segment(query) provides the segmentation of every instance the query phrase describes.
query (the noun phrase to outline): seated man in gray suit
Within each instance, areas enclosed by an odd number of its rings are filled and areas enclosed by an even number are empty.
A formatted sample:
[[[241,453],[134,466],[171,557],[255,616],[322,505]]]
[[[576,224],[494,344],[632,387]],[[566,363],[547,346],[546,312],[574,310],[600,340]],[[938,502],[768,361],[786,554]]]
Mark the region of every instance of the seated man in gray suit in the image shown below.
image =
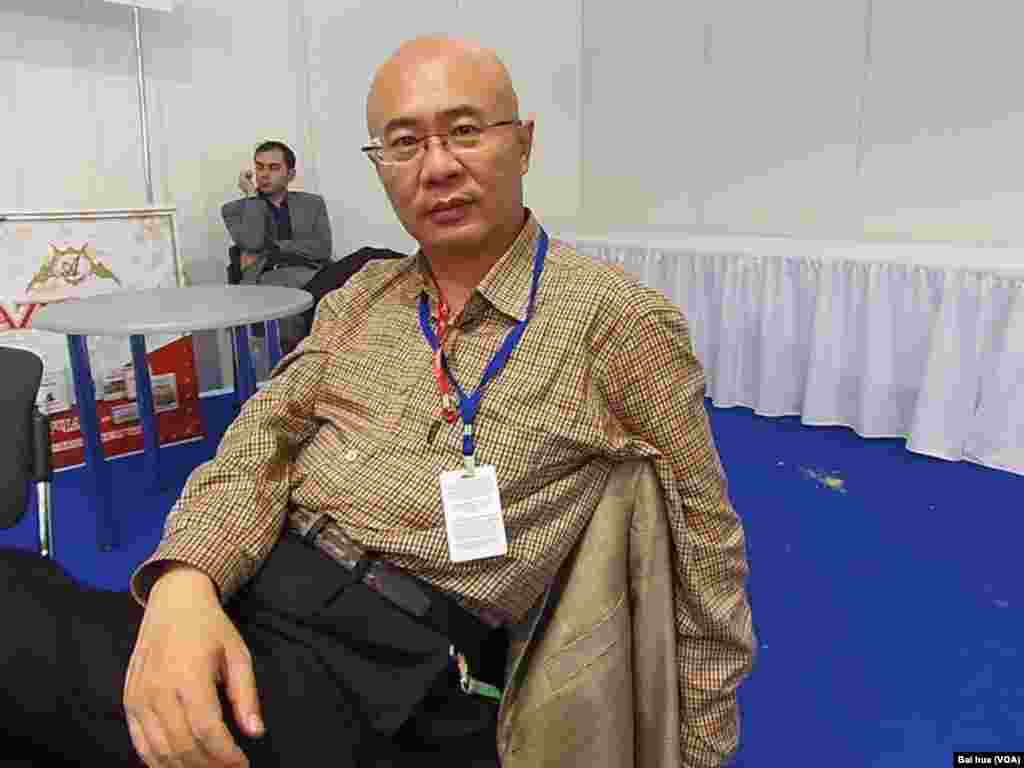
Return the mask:
[[[239,176],[239,187],[245,197],[225,204],[222,208],[222,216],[233,241],[239,250],[240,282],[279,285],[302,288],[320,268],[330,262],[332,251],[332,234],[324,198],[315,194],[287,190],[295,175],[296,155],[286,144],[268,140],[257,147],[254,154],[254,170],[244,169]],[[305,322],[299,316],[281,320],[281,343],[287,352],[305,335]]]

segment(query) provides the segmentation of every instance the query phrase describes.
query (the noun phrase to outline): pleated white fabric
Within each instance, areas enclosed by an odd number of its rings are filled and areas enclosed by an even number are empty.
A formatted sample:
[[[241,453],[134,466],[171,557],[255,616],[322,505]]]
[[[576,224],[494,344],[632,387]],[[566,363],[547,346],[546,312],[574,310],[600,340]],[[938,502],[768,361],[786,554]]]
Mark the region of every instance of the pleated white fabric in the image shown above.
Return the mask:
[[[626,269],[648,285],[662,291],[682,307],[691,324],[696,354],[707,370],[709,396],[717,406],[746,406],[765,416],[799,415],[807,425],[846,425],[865,437],[906,437],[908,450],[950,460],[966,460],[1024,475],[1024,249],[960,247],[922,244],[850,244],[780,238],[698,237],[671,240],[568,237],[583,252]]]

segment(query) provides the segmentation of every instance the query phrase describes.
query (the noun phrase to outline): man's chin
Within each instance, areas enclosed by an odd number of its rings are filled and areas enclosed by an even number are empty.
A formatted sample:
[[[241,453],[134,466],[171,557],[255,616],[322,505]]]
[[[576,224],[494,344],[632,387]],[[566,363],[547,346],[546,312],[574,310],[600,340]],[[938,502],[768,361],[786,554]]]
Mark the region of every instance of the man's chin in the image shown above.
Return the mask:
[[[420,237],[416,238],[422,247],[429,250],[438,248],[458,250],[462,250],[479,247],[484,238],[479,226],[474,226],[473,222],[462,222],[456,225],[443,226],[429,225],[421,230]]]

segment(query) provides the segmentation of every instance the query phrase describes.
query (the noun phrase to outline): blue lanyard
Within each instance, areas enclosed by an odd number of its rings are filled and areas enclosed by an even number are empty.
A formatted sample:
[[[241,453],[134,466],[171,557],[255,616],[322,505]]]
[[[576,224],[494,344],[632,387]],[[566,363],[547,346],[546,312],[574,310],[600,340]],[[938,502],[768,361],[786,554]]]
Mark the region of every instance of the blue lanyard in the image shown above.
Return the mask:
[[[450,370],[446,355],[441,350],[441,362],[446,375],[454,385],[458,394],[459,411],[463,421],[463,453],[466,469],[471,474],[475,469],[474,459],[475,447],[473,426],[482,398],[484,388],[505,366],[523,334],[533,311],[534,302],[548,247],[548,236],[542,227],[539,231],[534,261],[532,280],[525,317],[509,331],[503,343],[488,365],[476,390],[468,397]],[[432,327],[428,298],[425,293],[420,296],[419,317],[422,332],[433,352],[438,350],[440,342]]]

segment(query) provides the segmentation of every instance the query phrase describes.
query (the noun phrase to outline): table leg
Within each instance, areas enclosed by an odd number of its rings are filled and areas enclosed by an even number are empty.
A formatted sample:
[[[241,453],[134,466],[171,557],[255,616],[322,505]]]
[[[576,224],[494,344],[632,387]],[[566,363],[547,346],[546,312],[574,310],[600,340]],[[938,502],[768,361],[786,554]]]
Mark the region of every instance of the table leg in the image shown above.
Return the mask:
[[[233,327],[227,330],[229,342],[231,347],[233,392],[234,409],[237,414],[242,404],[238,392],[239,370],[239,362],[238,343]]]
[[[144,335],[132,335],[130,339],[131,351],[136,383],[136,399],[143,437],[145,474],[148,479],[151,493],[161,490],[159,446],[159,430],[155,411],[151,378],[149,372]]]
[[[255,371],[249,344],[249,337],[248,326],[242,325],[234,328],[236,360],[236,394],[240,408],[256,391],[256,380]]]
[[[265,334],[270,371],[274,368],[280,360],[282,356],[279,323],[277,320],[273,320],[265,322]]]
[[[116,545],[116,532],[111,509],[112,493],[109,469],[104,456],[101,441],[100,425],[96,408],[96,397],[86,338],[82,335],[73,334],[68,336],[68,342],[79,415],[80,430],[82,434],[86,473],[91,481],[96,506],[98,547],[103,551],[111,551]]]

